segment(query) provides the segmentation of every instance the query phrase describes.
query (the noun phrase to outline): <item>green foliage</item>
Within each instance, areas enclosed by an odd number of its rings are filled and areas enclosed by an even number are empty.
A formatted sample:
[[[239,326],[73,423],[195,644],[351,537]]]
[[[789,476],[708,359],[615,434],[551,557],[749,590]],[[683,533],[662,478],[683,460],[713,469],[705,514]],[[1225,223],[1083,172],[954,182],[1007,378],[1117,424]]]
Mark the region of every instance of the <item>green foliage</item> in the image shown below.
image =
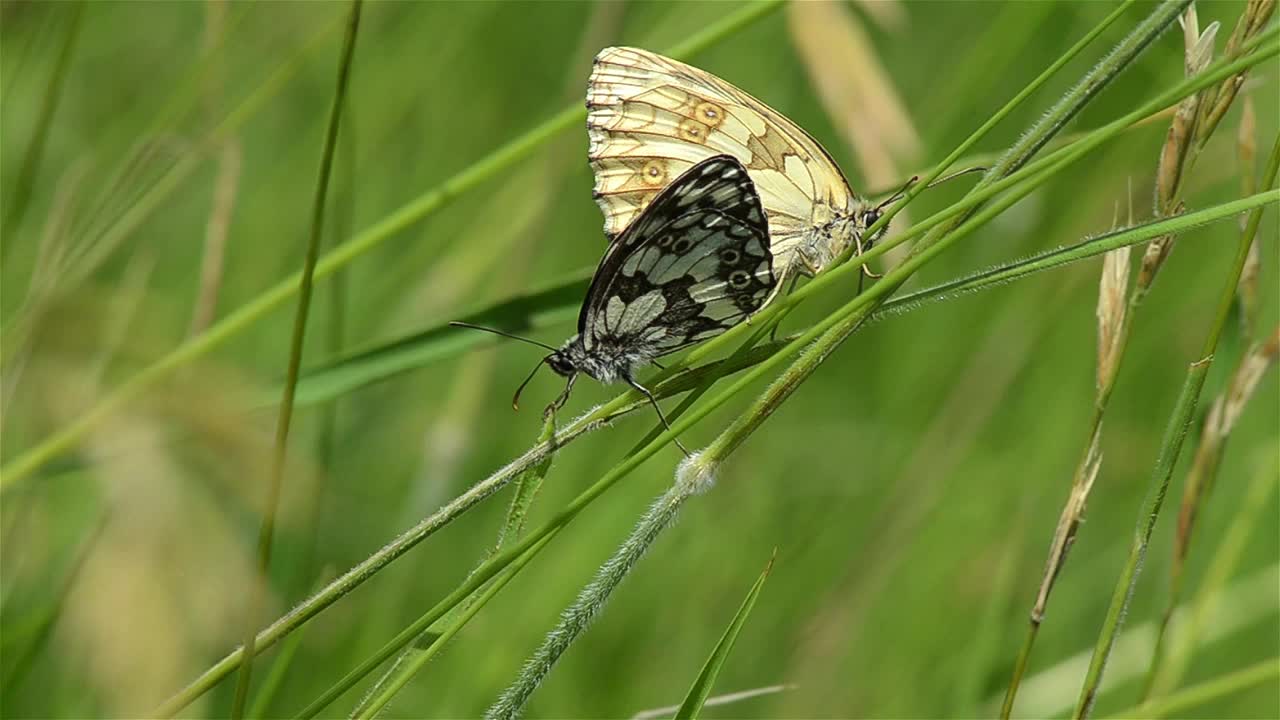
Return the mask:
[[[729,656],[739,635],[757,600],[773,565],[772,559],[748,592],[741,605],[702,668],[674,717],[678,720],[691,720],[698,717],[713,688],[722,668]]]
[[[1064,134],[1098,141],[1087,153],[1067,150],[1022,177],[1044,183],[928,263],[723,462],[716,486],[683,509],[530,701],[530,716],[622,716],[675,701],[724,631],[724,613],[774,546],[784,556],[715,682],[718,690],[796,684],[704,715],[925,717],[998,712],[1050,540],[1094,413],[1098,252],[1163,230],[1183,232],[1136,320],[1102,433],[1103,469],[1031,658],[1014,717],[1069,714],[1114,589],[1181,381],[1214,318],[1240,236],[1231,211],[1267,205],[1258,230],[1260,337],[1280,321],[1280,255],[1273,195],[1240,189],[1237,99],[1181,189],[1186,215],[1145,225],[1168,120],[1110,126],[1184,80],[1182,37],[1176,25],[1087,106]],[[450,319],[496,324],[554,344],[570,334],[586,275],[604,249],[585,156],[581,96],[592,53],[609,43],[678,50],[792,117],[829,148],[857,188],[889,184],[850,143],[846,118],[829,116],[797,47],[813,35],[776,3],[371,3],[364,12],[329,207],[349,207],[353,232],[317,267],[316,302],[328,303],[336,271],[345,273],[344,353],[325,347],[329,313],[312,313],[269,578],[271,617],[299,608],[264,644],[255,695],[279,652],[291,653],[261,704],[274,714],[349,713],[388,659],[434,624],[443,634],[384,702],[386,716],[473,717],[490,705],[657,493],[669,486],[679,453],[661,442],[630,456],[654,418],[630,396],[607,407],[639,409],[558,449],[518,540],[486,561],[511,504],[508,497],[465,492],[515,459],[538,465],[539,407],[560,388],[536,378],[516,415],[509,395],[538,357],[534,349],[444,327]],[[190,716],[228,715],[236,663],[220,661],[242,639],[244,590],[269,471],[270,413],[288,362],[289,331],[346,10],[345,4],[85,4],[69,41],[70,5],[10,2],[1,7],[0,202],[22,222],[4,232],[0,295],[3,410],[0,621],[5,639],[0,715],[63,717],[144,715],[212,667]],[[1113,10],[1114,3],[1007,4],[963,3],[846,4],[918,132],[919,152],[892,158],[898,178],[934,165]],[[1248,497],[1257,452],[1280,436],[1273,368],[1233,431],[1187,562],[1187,598],[1209,576],[1240,603],[1199,619],[1195,660],[1158,707],[1177,716],[1275,716],[1276,598],[1231,595],[1280,563],[1280,511],[1265,507],[1225,579],[1214,574],[1215,547]],[[703,447],[737,419],[793,355],[777,353],[852,301],[861,272],[851,265],[807,285],[778,336],[725,366],[709,366],[770,320],[746,329],[657,388],[667,396],[735,371],[674,421],[689,448]],[[965,154],[1007,148],[1152,9],[1138,2]],[[1157,521],[1117,649],[1160,617],[1176,516],[1167,508]],[[1273,55],[1253,69],[1241,92],[1256,108],[1256,145],[1268,149],[1280,126],[1280,66]],[[190,335],[208,236],[224,220],[228,240],[211,332]],[[1095,714],[1132,709],[1150,652],[1113,654]],[[921,193],[889,231],[890,240],[956,201],[969,183],[962,179]],[[617,393],[580,382],[559,429],[583,429],[572,417]],[[1201,4],[1200,25],[1221,21],[1220,49],[1244,2]],[[226,216],[215,209],[230,142],[241,155]],[[313,605],[305,604],[325,567],[360,570]],[[319,447],[324,402],[341,398],[329,458]],[[1137,231],[1107,232],[1131,191]],[[1205,379],[1204,397],[1223,391],[1222,357]],[[1226,325],[1219,353],[1243,352],[1234,322]],[[894,251],[876,250],[874,268],[894,268]],[[452,523],[419,523],[444,504]],[[1179,492],[1187,458],[1170,471]]]

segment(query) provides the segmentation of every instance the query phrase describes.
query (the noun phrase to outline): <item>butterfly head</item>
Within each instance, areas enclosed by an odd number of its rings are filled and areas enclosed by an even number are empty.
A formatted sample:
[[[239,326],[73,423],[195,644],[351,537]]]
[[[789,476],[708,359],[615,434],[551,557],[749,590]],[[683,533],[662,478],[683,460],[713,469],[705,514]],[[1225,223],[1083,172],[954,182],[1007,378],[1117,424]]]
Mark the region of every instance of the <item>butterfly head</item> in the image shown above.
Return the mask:
[[[862,239],[861,248],[863,252],[871,249],[875,242],[884,235],[888,228],[887,224],[879,229],[873,234],[866,233],[874,224],[880,220],[884,213],[884,203],[874,206],[865,208],[858,214],[856,222],[856,231]]]
[[[568,377],[579,372],[580,362],[574,359],[580,346],[576,336],[556,351],[544,357],[543,361],[557,374],[563,377]]]

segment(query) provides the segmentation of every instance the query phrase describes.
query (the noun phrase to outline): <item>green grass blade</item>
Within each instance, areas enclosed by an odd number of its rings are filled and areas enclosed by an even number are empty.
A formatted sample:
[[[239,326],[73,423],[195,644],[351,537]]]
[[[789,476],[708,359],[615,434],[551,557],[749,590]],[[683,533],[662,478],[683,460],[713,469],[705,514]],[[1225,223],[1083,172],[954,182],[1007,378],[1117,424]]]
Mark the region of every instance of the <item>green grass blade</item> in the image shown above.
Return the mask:
[[[510,553],[511,561],[503,565],[503,570],[487,574],[470,588],[466,594],[455,593],[446,599],[449,609],[460,606],[471,592],[477,590],[492,578],[499,576],[469,607],[458,616],[458,621],[450,626],[423,651],[412,658],[413,667],[407,672],[397,673],[378,695],[362,706],[362,712],[374,713],[388,702],[420,668],[462,628],[498,591],[527,565],[554,538],[554,533],[548,533],[530,543],[525,543]],[[393,654],[423,632],[430,623],[420,618],[387,643],[379,652],[345,676],[297,715],[299,719],[313,718]],[[427,614],[435,621],[446,612],[443,601]],[[480,568],[486,569],[491,566],[487,563]]]
[[[109,511],[104,511],[78,548],[51,604],[39,612],[31,623],[9,623],[9,628],[0,644],[10,663],[3,676],[2,686],[8,694],[14,692],[22,683],[35,660],[48,643],[70,595],[90,555],[93,551],[109,520]],[[23,628],[15,632],[15,627]],[[10,646],[21,644],[16,648]]]
[[[839,320],[835,318],[821,324],[785,346],[774,358],[760,365],[722,394],[695,409],[642,451],[625,459],[538,531],[513,548],[492,558],[470,579],[423,616],[411,638],[485,582],[531,544],[559,531],[577,514],[681,431],[688,429],[746,386],[777,367],[778,362],[796,353]],[[275,642],[350,591],[439,528],[503,486],[524,467],[542,457],[547,449],[537,447],[477,485],[396,539],[259,634],[265,642]],[[1213,72],[1208,71],[1193,81],[1180,83],[1136,112],[1117,120],[1063,151],[1023,169],[1021,177],[1008,177],[986,189],[986,198],[1019,182],[1035,184],[1064,168],[1128,126],[1212,81]],[[157,710],[156,714],[172,714],[209,689],[243,660],[242,649],[227,655]],[[606,403],[574,427],[578,433],[635,399],[623,394]],[[1275,55],[1280,49],[1268,45],[1251,55],[1218,67],[1217,73],[1231,73]],[[705,356],[724,343],[736,341],[747,330],[742,326],[696,349],[685,362]],[[816,279],[796,294],[815,292],[858,267],[851,262]],[[950,209],[952,216],[964,207],[971,207],[985,197],[974,197]],[[841,310],[844,317],[869,301],[860,300],[859,305]],[[916,266],[934,258],[935,253],[916,258]],[[780,312],[784,306],[777,304],[760,315]],[[994,215],[986,214],[980,220],[987,221]],[[883,245],[866,254],[873,256]]]
[[[486,580],[505,568],[505,564],[531,542],[550,538],[571,521],[578,512],[626,474],[670,438],[670,433],[660,433],[652,442],[636,451],[622,464],[577,499],[551,522],[543,526],[521,545],[510,552],[500,554],[477,570],[473,577],[385,645],[381,650],[350,673],[327,693],[305,710],[303,717],[314,716],[423,631],[463,606],[470,595],[481,588]],[[1186,227],[1193,227],[1204,222],[1211,216],[1220,219],[1232,217],[1248,208],[1261,206],[1264,202],[1280,202],[1280,193],[1271,192],[1233,203],[1224,209],[1218,208],[1164,220],[1106,235],[1093,241],[1093,253],[1100,254],[1121,245],[1141,243],[1168,232],[1172,223],[1180,223]],[[671,417],[677,434],[686,424],[674,413]],[[711,409],[698,408],[704,415]],[[473,613],[467,613],[463,620],[468,620]],[[807,341],[799,340],[799,346],[806,345]],[[1068,248],[1075,253],[1081,252],[1075,248]],[[1046,267],[1052,264],[1045,260]]]
[[[82,0],[72,6],[55,66],[50,75],[32,137],[27,143],[12,195],[7,201],[7,209],[4,215],[3,228],[0,234],[8,243],[12,243],[25,215],[40,167],[50,130],[62,95],[62,91],[77,42],[84,12],[87,3]]]
[[[546,447],[536,445],[532,450],[405,532],[259,633],[258,642],[262,647],[275,643],[370,578],[423,540],[497,490],[527,467],[545,457]],[[511,551],[500,553],[478,569],[474,577],[421,617],[413,634],[404,633],[408,642],[509,563],[515,556],[546,535],[553,535],[570,522],[579,512],[652,454],[673,435],[665,432],[640,452],[634,453],[580,495],[554,518]],[[204,693],[238,666],[243,657],[243,649],[237,649],[215,663],[185,688],[151,713],[156,716],[171,716]],[[784,343],[764,348],[743,367],[757,367],[748,383],[760,377],[768,370],[758,370],[761,364],[775,354],[789,354],[808,344],[817,334],[810,332]],[[1168,232],[1167,222],[1190,222],[1198,213],[1191,213],[1125,231],[1123,244],[1139,244]],[[696,408],[689,419],[672,419],[675,433],[685,430],[724,402],[726,396],[720,396],[708,406]],[[560,445],[584,431],[594,420],[586,418],[558,434]],[[1253,198],[1254,206],[1280,201],[1280,193],[1272,192]],[[626,406],[626,402],[616,400],[601,407],[602,417],[610,415]],[[1109,244],[1095,248],[1095,254],[1111,249]],[[687,374],[669,380],[674,384],[683,382]],[[1119,236],[1108,236],[1112,242],[1119,242]]]
[[[1248,667],[1195,685],[1168,696],[1116,714],[1110,717],[1118,720],[1122,718],[1158,718],[1183,712],[1216,699],[1228,696],[1268,682],[1275,683],[1280,682],[1280,658],[1272,658]]]
[[[298,301],[289,353],[287,376],[278,415],[271,471],[257,548],[257,576],[250,579],[247,591],[248,609],[245,618],[244,638],[245,660],[240,667],[230,716],[236,720],[243,716],[250,690],[258,621],[270,567],[277,511],[280,503],[296,385],[299,376],[316,266],[322,242],[327,198],[340,121],[345,99],[364,0],[351,0],[348,25],[340,57],[336,87],[330,109],[328,128],[323,145],[311,217],[310,234],[300,281]]]
[[[51,459],[65,452],[89,430],[117,409],[177,369],[206,354],[280,306],[297,292],[302,273],[295,273],[226,316],[203,333],[185,342],[119,386],[67,425],[0,469],[0,492],[28,476]],[[318,262],[315,272],[316,279],[328,276],[397,234],[443,208],[460,195],[475,189],[565,130],[577,126],[585,119],[587,109],[580,103],[576,103],[487,155],[436,187],[429,190],[325,255]],[[681,58],[705,48],[730,35],[782,5],[781,0],[753,2],[665,53]]]
[[[698,716],[745,623],[755,604],[773,567],[776,554],[766,566],[747,594],[737,612],[705,663],[675,715],[675,720],[692,720]]]
[[[374,685],[352,713],[353,718],[375,717],[431,658],[475,616],[479,611],[514,576],[515,572],[507,571],[487,588],[472,595],[431,626],[409,647],[405,649],[388,670]],[[493,553],[510,546],[521,533],[527,520],[528,512],[550,469],[554,456],[550,455],[524,472],[517,478],[512,499],[495,548],[484,555],[486,560]],[[547,444],[554,437],[555,427],[554,417],[547,415],[539,441]]]
[[[296,657],[298,647],[306,635],[305,627],[285,640],[261,684],[248,711],[247,716],[251,718],[260,718],[267,717],[270,710],[271,703],[283,682]]]
[[[326,401],[370,384],[462,352],[478,345],[495,343],[495,338],[475,331],[441,324],[352,354],[304,373],[298,383],[295,401],[300,407]],[[586,268],[541,288],[503,300],[458,318],[463,321],[521,334],[568,321],[575,317],[590,280],[592,268]],[[264,402],[274,402],[280,392],[274,389],[264,397]]]
[[[300,406],[323,402],[395,376],[456,355],[479,345],[495,342],[490,336],[442,323],[356,353],[306,373],[299,381],[296,402]],[[1048,251],[971,274],[890,300],[870,316],[873,321],[967,294],[995,288],[1050,269],[1085,260],[1121,246],[1131,245],[1135,233],[1147,234],[1153,223],[1144,223],[1089,238],[1069,246]],[[586,268],[524,295],[516,295],[460,318],[465,321],[520,333],[566,322],[575,316],[590,279],[591,268]],[[1159,221],[1159,228],[1178,233],[1233,217],[1266,202],[1274,202],[1273,194],[1263,193]],[[262,404],[275,403],[280,391],[277,387],[263,395]],[[688,383],[681,380],[676,387],[685,388]]]
[[[1125,618],[1170,481],[1219,342],[1235,302],[1237,286],[1260,223],[1263,208],[1259,206],[1251,213],[1217,307],[1213,324],[1208,331],[1197,359],[1190,364],[1173,411],[1170,415],[1140,510],[1129,552],[1116,583],[1109,608],[1098,636],[1091,662],[1082,686],[1074,717],[1082,720],[1089,716],[1100,688],[1108,659]],[[1271,188],[1280,172],[1280,135],[1276,136],[1262,186]]]

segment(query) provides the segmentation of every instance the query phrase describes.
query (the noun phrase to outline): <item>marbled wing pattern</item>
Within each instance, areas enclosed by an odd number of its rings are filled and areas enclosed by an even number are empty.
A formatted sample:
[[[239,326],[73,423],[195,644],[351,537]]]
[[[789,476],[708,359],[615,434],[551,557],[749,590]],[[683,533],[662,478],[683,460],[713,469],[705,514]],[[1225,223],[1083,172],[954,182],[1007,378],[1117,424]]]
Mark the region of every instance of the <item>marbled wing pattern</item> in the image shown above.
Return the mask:
[[[579,318],[580,369],[605,382],[627,374],[635,366],[722,333],[759,310],[777,286],[765,217],[753,184],[743,165],[731,156],[716,156],[695,165],[666,187],[610,247],[596,273]]]

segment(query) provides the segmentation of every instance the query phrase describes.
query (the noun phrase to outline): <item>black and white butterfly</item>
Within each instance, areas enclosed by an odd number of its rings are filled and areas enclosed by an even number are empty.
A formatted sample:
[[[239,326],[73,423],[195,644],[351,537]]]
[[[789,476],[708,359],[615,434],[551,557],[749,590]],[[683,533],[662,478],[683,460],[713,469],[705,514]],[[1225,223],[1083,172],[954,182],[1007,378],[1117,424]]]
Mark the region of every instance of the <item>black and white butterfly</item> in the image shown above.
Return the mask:
[[[729,155],[717,155],[695,164],[661,191],[609,247],[594,275],[579,316],[577,333],[558,348],[528,340],[552,351],[540,361],[568,380],[564,390],[548,409],[562,408],[579,374],[585,374],[605,384],[625,382],[649,399],[665,426],[670,427],[650,391],[636,381],[636,371],[659,358],[720,334],[755,314],[772,295],[777,282],[764,211],[753,182],[741,162]],[[460,323],[455,324],[515,337],[502,332]],[[534,373],[517,390],[513,404]]]

